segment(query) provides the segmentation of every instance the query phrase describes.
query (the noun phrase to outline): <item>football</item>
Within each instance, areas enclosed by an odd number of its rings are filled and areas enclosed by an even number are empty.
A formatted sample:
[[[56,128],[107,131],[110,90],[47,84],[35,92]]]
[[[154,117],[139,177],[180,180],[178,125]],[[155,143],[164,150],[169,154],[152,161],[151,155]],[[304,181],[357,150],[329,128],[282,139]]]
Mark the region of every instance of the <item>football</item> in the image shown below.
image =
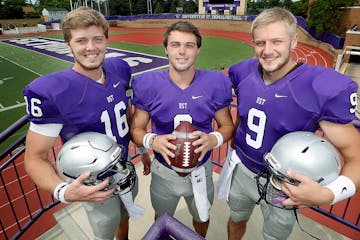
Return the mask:
[[[201,153],[196,154],[194,153],[195,147],[191,144],[199,138],[199,137],[192,135],[192,132],[196,131],[196,129],[190,122],[186,121],[182,121],[175,129],[172,134],[176,135],[176,139],[169,141],[177,147],[174,152],[175,156],[174,158],[169,158],[173,169],[178,175],[183,176],[188,175],[191,171],[195,169],[198,163],[198,159]]]

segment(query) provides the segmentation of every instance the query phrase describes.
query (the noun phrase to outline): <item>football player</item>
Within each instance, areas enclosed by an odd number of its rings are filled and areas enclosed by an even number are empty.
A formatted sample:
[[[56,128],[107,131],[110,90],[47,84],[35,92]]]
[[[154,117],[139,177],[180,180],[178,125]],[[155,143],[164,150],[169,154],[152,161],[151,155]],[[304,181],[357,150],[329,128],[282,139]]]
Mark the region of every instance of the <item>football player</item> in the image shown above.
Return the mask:
[[[328,139],[344,157],[345,162],[339,177],[326,186],[322,186],[310,178],[295,172],[287,172],[287,177],[298,180],[298,184],[282,183],[282,190],[288,197],[282,204],[295,206],[299,208],[308,206],[332,204],[352,196],[360,185],[360,135],[352,123],[357,103],[357,84],[349,78],[330,69],[317,66],[309,66],[305,63],[295,62],[292,58],[292,50],[297,46],[296,19],[288,10],[280,8],[272,8],[264,11],[253,21],[251,29],[256,58],[252,58],[233,65],[228,71],[236,91],[238,107],[236,135],[234,139],[234,151],[229,156],[226,164],[234,166],[228,169],[228,173],[221,173],[219,181],[230,184],[228,195],[222,192],[225,184],[219,187],[219,192],[227,198],[230,209],[230,218],[228,223],[229,239],[241,239],[245,232],[247,222],[258,200],[264,216],[263,239],[287,239],[292,230],[295,220],[295,212],[275,207],[261,200],[254,177],[267,169],[263,158],[265,153],[269,152],[278,139],[289,132],[300,131],[309,131],[314,132],[320,127]],[[227,176],[231,180],[224,181]]]
[[[38,78],[25,87],[24,92],[30,124],[26,142],[25,165],[27,173],[40,188],[51,193],[63,203],[69,203],[77,201],[83,202],[94,234],[94,239],[119,239],[123,240],[128,239],[128,223],[129,215],[119,197],[113,195],[114,189],[102,191],[109,183],[109,178],[95,186],[87,186],[83,183],[91,173],[83,173],[71,184],[67,183],[57,174],[48,158],[49,151],[54,147],[55,141],[59,135],[64,143],[73,136],[83,132],[99,132],[107,135],[125,147],[125,156],[128,156],[128,146],[130,139],[130,129],[128,122],[131,112],[126,94],[131,76],[131,69],[126,62],[118,58],[104,58],[108,42],[108,23],[101,13],[84,7],[80,7],[68,13],[62,20],[62,27],[65,42],[73,55],[75,63],[71,68],[44,76]],[[133,198],[137,193],[137,185],[133,189]],[[150,158],[146,153],[143,158]]]
[[[210,158],[211,150],[231,138],[234,129],[229,107],[232,100],[231,83],[229,79],[220,72],[207,70],[196,70],[194,65],[201,48],[201,36],[197,28],[191,23],[184,21],[179,21],[170,26],[165,33],[163,44],[169,60],[169,69],[144,73],[133,80],[132,85],[134,95],[132,102],[135,108],[131,129],[132,139],[137,145],[141,145],[154,151],[155,157],[151,164],[152,179],[150,188],[152,205],[155,211],[155,220],[166,212],[173,215],[180,198],[184,197],[193,219],[193,226],[200,235],[205,236],[209,225],[209,211],[214,195],[214,188],[212,178],[212,166]],[[192,133],[200,138],[193,143],[196,148],[194,153],[200,153],[198,167],[186,176],[180,176],[171,168],[169,158],[173,158],[176,146],[168,141],[175,139],[175,135],[171,134],[181,121],[187,121],[193,124],[197,130]],[[218,130],[213,131],[213,118],[218,123]],[[151,132],[147,132],[147,124],[151,120]]]

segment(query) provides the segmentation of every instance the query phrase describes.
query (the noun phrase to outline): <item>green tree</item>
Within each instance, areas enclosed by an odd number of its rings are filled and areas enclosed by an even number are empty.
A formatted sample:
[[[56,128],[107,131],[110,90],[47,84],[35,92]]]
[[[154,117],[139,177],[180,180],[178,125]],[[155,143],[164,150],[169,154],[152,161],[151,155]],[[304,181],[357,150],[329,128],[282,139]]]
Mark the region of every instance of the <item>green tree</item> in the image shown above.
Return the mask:
[[[178,0],[172,0],[171,3],[170,9],[170,13],[176,13],[176,8],[178,5]]]
[[[142,14],[146,14],[147,12],[147,0],[136,0],[134,1],[133,14],[135,15]]]
[[[195,13],[199,12],[198,11],[198,4],[195,2],[191,0],[186,0],[184,3],[184,13],[190,14]]]
[[[121,15],[123,16],[132,15],[132,7],[134,4],[135,3],[131,0],[115,0],[113,1],[109,1],[110,16]]]
[[[301,16],[305,19],[307,19],[307,13],[309,6],[309,1],[307,0],[300,0],[302,1],[293,2],[290,7],[290,11],[296,16]]]
[[[278,0],[270,0],[266,1],[267,3],[266,8],[270,8],[280,6],[282,7],[283,5],[282,1]]]
[[[290,10],[291,8],[293,3],[292,0],[283,0],[283,4],[282,2],[283,7]]]
[[[316,29],[316,33],[320,36],[323,32],[341,34],[343,29],[338,26],[338,22],[343,12],[341,7],[351,6],[358,0],[317,0],[310,5],[310,15],[308,19],[307,25]]]
[[[69,11],[71,10],[70,1],[68,0],[39,0],[39,4],[38,9],[40,11],[42,11],[43,8],[64,8],[68,10]]]
[[[0,5],[0,19],[17,19],[24,18],[24,14],[21,7],[27,5],[25,2],[25,0],[0,0],[1,4]]]
[[[171,12],[170,8],[171,9],[172,0],[164,0],[164,6],[163,7],[164,9],[163,13],[170,13]]]
[[[164,4],[163,0],[157,0],[155,3],[154,11],[153,11],[154,13],[159,14],[164,13]]]
[[[283,6],[282,2],[279,0],[259,0],[261,1],[252,2],[248,1],[247,9],[247,14],[258,14],[265,9],[266,9],[278,6]]]

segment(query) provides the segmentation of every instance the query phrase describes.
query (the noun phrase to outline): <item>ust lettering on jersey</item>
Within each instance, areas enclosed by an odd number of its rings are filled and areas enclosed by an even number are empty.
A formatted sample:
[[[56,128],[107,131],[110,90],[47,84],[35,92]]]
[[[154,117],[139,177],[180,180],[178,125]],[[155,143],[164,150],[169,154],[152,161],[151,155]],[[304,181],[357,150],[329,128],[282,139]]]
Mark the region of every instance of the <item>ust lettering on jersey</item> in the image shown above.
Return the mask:
[[[264,105],[266,100],[266,99],[259,97],[257,97],[256,102],[256,103],[260,105]]]
[[[179,105],[179,109],[187,109],[187,103],[185,102],[180,102]]]
[[[111,95],[107,97],[108,104],[109,103],[110,103],[114,101],[114,97],[111,93]]]

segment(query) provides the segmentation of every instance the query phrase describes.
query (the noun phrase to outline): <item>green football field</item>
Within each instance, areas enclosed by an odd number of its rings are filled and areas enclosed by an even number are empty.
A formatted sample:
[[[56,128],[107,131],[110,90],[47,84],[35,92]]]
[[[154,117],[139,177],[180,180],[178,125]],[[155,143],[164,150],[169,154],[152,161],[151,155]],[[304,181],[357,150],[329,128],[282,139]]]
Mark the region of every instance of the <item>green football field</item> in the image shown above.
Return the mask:
[[[0,131],[3,131],[18,119],[26,114],[25,109],[25,104],[22,93],[24,86],[39,76],[70,67],[72,63],[67,61],[4,43],[0,40]],[[253,54],[253,48],[245,44],[235,40],[210,36],[203,36],[203,43],[201,53],[197,60],[196,68],[201,69],[208,69],[219,70],[228,68],[231,64],[252,56]],[[111,42],[108,47],[165,57],[165,53],[161,44],[154,46],[149,46],[120,42]],[[62,34],[48,34],[40,36],[51,38],[62,39]],[[23,128],[18,134],[24,133],[27,128]]]

